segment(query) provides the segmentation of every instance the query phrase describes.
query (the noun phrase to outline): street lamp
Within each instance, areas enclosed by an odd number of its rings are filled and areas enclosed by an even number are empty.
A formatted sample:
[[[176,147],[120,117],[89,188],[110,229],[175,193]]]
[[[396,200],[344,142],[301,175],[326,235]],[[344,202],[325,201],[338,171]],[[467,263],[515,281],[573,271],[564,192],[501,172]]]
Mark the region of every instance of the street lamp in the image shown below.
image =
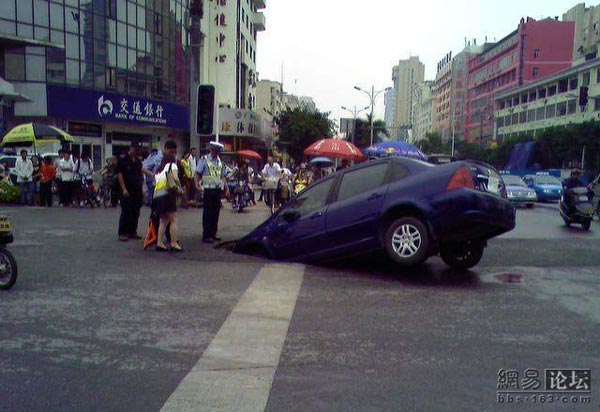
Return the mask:
[[[373,128],[374,106],[377,96],[383,92],[386,92],[392,89],[390,86],[382,90],[376,92],[373,85],[370,92],[363,89],[357,86],[354,86],[355,89],[364,93],[369,97],[371,110],[370,115],[370,145],[373,146],[373,132],[374,132]]]
[[[353,115],[353,122],[352,143],[355,144],[356,125],[356,121],[360,113],[368,109],[371,106],[367,106],[361,109],[357,109],[355,105],[353,109],[350,109],[344,106],[340,106],[343,110],[347,111]]]

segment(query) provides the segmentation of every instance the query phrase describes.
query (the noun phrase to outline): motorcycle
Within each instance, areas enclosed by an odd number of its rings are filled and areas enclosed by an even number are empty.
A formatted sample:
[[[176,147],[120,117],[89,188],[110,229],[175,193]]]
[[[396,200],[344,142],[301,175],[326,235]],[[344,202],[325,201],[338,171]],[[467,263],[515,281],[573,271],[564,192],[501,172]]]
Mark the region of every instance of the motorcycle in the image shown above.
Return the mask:
[[[584,230],[589,230],[593,219],[594,211],[589,197],[587,188],[579,187],[567,190],[564,196],[560,201],[559,206],[559,210],[566,226],[568,227],[572,224],[580,224]],[[570,205],[568,204],[567,199],[570,199]]]
[[[238,211],[240,214],[244,208],[248,206],[250,202],[250,194],[245,181],[241,180],[237,180],[235,187],[231,192],[233,197],[232,205],[233,209]]]
[[[599,175],[588,187],[588,188],[593,195],[592,204],[596,214],[599,220],[600,220],[600,177]]]
[[[17,278],[18,270],[16,261],[14,257],[6,247],[6,245],[13,242],[13,236],[10,222],[6,216],[0,216],[0,290],[9,290],[15,283]]]

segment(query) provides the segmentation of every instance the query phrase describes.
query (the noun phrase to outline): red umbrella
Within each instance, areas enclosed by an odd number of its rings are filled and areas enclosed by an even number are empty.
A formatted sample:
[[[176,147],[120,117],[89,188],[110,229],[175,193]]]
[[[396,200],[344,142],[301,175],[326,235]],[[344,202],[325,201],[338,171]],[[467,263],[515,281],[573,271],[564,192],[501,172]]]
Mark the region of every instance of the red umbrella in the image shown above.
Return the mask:
[[[243,157],[246,157],[259,160],[262,160],[262,158],[260,154],[252,150],[241,150],[237,152],[237,154]]]
[[[309,146],[304,152],[305,155],[310,156],[324,156],[333,158],[353,160],[360,161],[364,159],[364,155],[362,153],[356,146],[349,142],[339,139],[329,138],[331,139],[323,139],[316,142]]]

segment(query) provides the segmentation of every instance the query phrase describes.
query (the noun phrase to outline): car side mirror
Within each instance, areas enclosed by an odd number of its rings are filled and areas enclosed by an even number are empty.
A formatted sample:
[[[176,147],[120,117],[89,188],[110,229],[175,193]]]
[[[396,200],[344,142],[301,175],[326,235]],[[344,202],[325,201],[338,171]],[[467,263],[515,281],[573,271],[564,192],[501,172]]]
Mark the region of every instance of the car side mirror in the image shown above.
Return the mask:
[[[286,222],[290,223],[299,219],[300,217],[300,213],[294,210],[287,210],[282,213],[282,219]]]

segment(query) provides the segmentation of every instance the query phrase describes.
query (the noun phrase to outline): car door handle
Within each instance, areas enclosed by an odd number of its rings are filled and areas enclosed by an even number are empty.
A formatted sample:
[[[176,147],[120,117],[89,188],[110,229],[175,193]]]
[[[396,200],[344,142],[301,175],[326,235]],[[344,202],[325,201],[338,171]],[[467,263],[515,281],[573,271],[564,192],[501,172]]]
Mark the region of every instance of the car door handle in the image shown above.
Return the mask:
[[[321,212],[317,212],[310,216],[310,219],[315,219],[323,216],[323,213]]]
[[[367,199],[367,200],[371,201],[369,200],[374,200],[380,198],[382,195],[378,193],[374,193],[370,195]]]

